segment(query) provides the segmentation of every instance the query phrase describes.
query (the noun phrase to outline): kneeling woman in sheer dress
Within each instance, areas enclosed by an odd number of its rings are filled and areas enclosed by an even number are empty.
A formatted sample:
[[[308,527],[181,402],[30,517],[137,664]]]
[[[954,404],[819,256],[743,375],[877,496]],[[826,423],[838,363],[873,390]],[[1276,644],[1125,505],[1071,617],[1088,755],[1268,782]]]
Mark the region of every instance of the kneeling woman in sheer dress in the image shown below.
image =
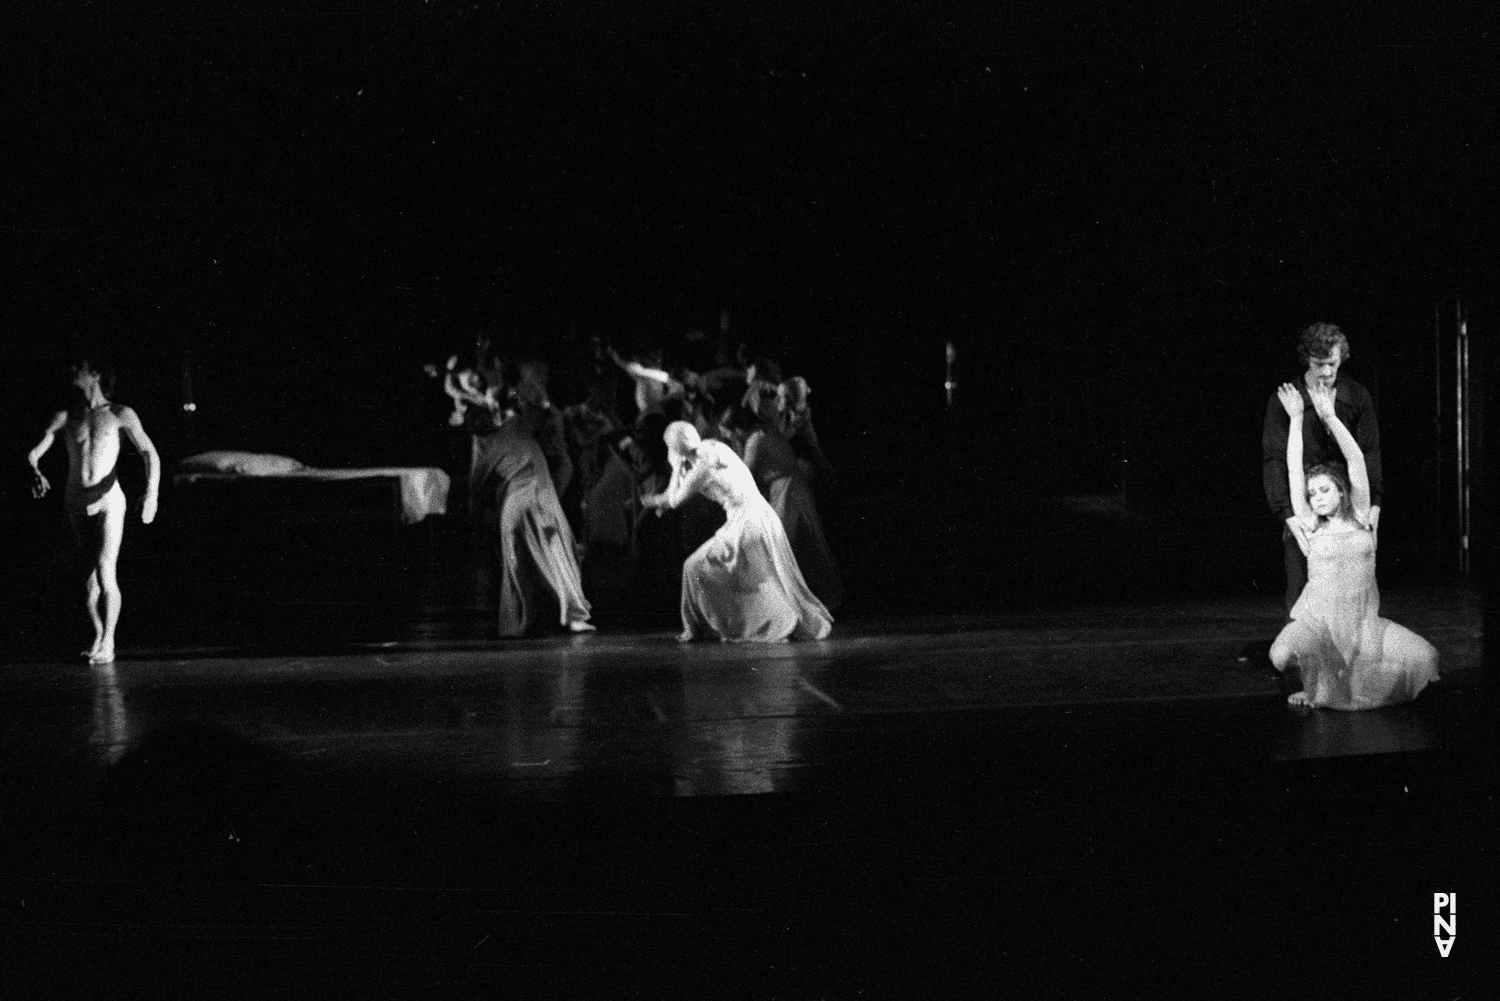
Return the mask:
[[[833,620],[824,606],[810,591],[798,567],[781,522],[759,490],[749,470],[728,445],[714,440],[703,441],[691,423],[673,422],[664,432],[673,472],[666,492],[647,496],[642,503],[651,508],[676,508],[697,493],[723,506],[727,522],[686,560],[682,573],[682,641],[713,637],[734,641],[777,641],[789,639],[821,639],[829,634]]]
[[[1333,392],[1329,387],[1309,386],[1308,395],[1316,412],[1340,446],[1348,468],[1347,480],[1337,466],[1317,466],[1303,473],[1301,428],[1305,401],[1298,387],[1287,383],[1277,392],[1292,421],[1287,453],[1290,494],[1296,516],[1292,527],[1308,560],[1308,582],[1291,612],[1292,620],[1272,644],[1271,659],[1278,671],[1298,670],[1304,690],[1290,695],[1291,704],[1347,710],[1369,709],[1411,700],[1438,677],[1436,648],[1412,631],[1379,616],[1379,595],[1375,575],[1376,536],[1369,523],[1369,484],[1364,458],[1356,440],[1335,414]]]

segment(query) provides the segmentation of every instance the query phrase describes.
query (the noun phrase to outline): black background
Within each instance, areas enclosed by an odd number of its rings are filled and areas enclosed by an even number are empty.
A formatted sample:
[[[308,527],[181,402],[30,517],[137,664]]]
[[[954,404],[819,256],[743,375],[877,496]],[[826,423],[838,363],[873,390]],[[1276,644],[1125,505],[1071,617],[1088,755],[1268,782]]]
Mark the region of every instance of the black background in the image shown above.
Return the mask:
[[[846,542],[858,531],[915,551],[936,535],[913,527],[913,510],[962,537],[989,504],[1120,494],[1162,522],[1264,525],[1261,591],[1274,609],[1282,569],[1260,487],[1260,423],[1271,388],[1296,374],[1295,332],[1317,319],[1340,323],[1354,344],[1347,371],[1377,395],[1388,482],[1380,579],[1398,582],[1439,545],[1436,304],[1473,302],[1475,342],[1487,344],[1494,288],[1495,39],[1485,4],[1281,7],[1258,3],[1105,4],[541,2],[199,0],[195,3],[34,5],[4,13],[0,249],[8,281],[0,299],[0,448],[10,464],[0,494],[10,554],[62,541],[57,506],[31,504],[22,457],[64,395],[62,362],[75,343],[103,344],[168,464],[194,448],[250,448],[331,466],[433,463],[445,455],[445,400],[420,370],[491,330],[504,345],[554,361],[554,396],[571,403],[567,366],[593,334],[625,344],[710,328],[727,306],[735,334],[812,382],[821,436],[844,480]],[[1113,943],[1101,997],[1123,969],[1165,986],[1187,969],[1216,990],[1226,956],[1247,984],[1262,968],[1295,983],[1307,972],[1280,960],[1303,942],[1340,976],[1378,956],[1361,930],[1390,914],[1425,925],[1432,890],[1427,876],[1449,851],[1475,873],[1494,825],[1486,802],[1466,791],[1494,774],[1474,734],[1455,751],[1224,773],[1219,758],[1140,760],[1110,751],[1074,770],[1022,761],[1063,801],[1061,849],[1042,831],[1031,848],[1059,879],[980,883],[974,862],[1026,870],[1009,817],[1030,796],[1011,759],[912,764],[912,782],[874,785],[861,800],[670,802],[670,826],[592,803],[589,823],[544,818],[500,852],[481,839],[445,858],[431,846],[522,820],[491,808],[377,801],[371,832],[318,847],[377,874],[427,861],[453,887],[474,859],[568,883],[585,857],[629,895],[638,867],[676,892],[677,825],[704,830],[699,870],[762,881],[789,922],[726,919],[688,940],[687,965],[700,972],[743,946],[758,957],[797,951],[792,933],[824,935],[868,981],[863,953],[991,960],[1013,935],[1058,996],[1074,996],[1076,955]],[[413,904],[399,925],[349,890],[330,889],[328,908],[358,938],[350,953],[422,973],[412,956],[456,936]],[[776,868],[794,850],[755,842],[757,822],[793,844],[827,828],[809,858],[849,856],[848,883],[887,891],[846,894],[843,871]],[[252,907],[240,882],[218,902],[204,877],[184,894],[183,914]],[[1191,523],[1174,562],[1233,561]],[[603,940],[575,921],[547,944],[587,976],[574,946]],[[270,895],[259,905],[264,923],[325,912]],[[959,349],[957,407],[943,408],[943,345]],[[1075,864],[1109,872],[1107,888],[1068,896]],[[839,555],[854,586],[873,558],[846,544]],[[181,410],[186,357],[198,407],[191,436]],[[59,940],[40,970],[80,962],[71,940]],[[830,900],[865,915],[846,942]],[[1122,548],[1082,571],[1121,578]],[[926,610],[951,608],[953,593],[922,585]],[[891,873],[891,858],[946,860]],[[741,886],[727,905],[760,899]]]
[[[55,398],[57,346],[81,340],[110,344],[122,377],[119,398],[136,404],[170,459],[191,445],[287,452],[314,464],[412,463],[429,458],[444,402],[418,368],[470,343],[475,328],[560,364],[553,392],[567,401],[566,365],[587,336],[673,339],[731,309],[735,333],[809,378],[830,450],[869,493],[903,485],[939,438],[959,444],[962,476],[1001,491],[1050,494],[1116,492],[1126,458],[1133,501],[1257,511],[1259,418],[1271,385],[1295,372],[1294,332],[1312,319],[1340,322],[1355,344],[1349,372],[1377,391],[1396,492],[1431,446],[1433,303],[1476,291],[1494,254],[1488,177],[1497,147],[1491,116],[1493,39],[1474,5],[1382,12],[1325,4],[1315,16],[1258,5],[666,4],[350,2],[153,4],[126,15],[85,6],[11,17],[8,48],[5,359],[11,452],[34,436]],[[959,410],[942,426],[943,342],[959,347]],[[190,442],[178,415],[184,352],[191,351],[199,417]]]

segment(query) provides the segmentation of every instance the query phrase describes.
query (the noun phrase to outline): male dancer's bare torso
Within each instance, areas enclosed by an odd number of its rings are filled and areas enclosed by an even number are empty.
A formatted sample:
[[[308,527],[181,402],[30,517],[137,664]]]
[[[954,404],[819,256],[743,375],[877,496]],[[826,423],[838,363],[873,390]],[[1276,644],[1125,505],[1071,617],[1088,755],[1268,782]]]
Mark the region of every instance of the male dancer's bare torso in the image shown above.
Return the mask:
[[[78,412],[69,412],[61,432],[69,455],[69,476],[65,495],[67,510],[74,515],[96,515],[117,503],[124,504],[124,495],[118,483],[121,422],[119,408],[113,404],[106,404]]]

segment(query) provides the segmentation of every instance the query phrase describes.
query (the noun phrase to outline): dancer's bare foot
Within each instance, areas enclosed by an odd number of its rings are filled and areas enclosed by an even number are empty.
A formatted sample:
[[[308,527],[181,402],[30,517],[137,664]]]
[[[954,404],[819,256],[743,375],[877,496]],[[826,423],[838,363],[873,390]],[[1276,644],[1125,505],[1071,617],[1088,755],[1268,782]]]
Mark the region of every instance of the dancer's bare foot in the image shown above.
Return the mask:
[[[115,662],[115,653],[112,645],[105,645],[101,644],[99,648],[91,653],[89,657],[89,663],[92,665],[103,665]]]
[[[1287,700],[1289,705],[1300,707],[1311,707],[1312,700],[1309,694],[1305,691],[1298,691],[1289,695]]]
[[[678,635],[677,640],[680,643],[689,643],[693,641],[694,637],[691,632],[685,631]]]
[[[575,633],[580,633],[596,631],[597,627],[587,621],[581,620],[576,620],[569,623],[569,629]]]
[[[96,638],[91,647],[81,652],[81,656],[86,659],[91,659],[98,654],[102,644],[102,639]]]

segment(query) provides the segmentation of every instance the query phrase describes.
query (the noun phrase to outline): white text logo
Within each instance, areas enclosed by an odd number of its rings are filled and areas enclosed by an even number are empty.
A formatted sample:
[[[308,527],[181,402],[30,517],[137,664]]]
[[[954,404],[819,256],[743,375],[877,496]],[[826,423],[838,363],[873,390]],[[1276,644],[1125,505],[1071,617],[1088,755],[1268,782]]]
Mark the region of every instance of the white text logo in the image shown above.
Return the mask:
[[[1434,893],[1434,936],[1441,957],[1448,957],[1456,939],[1456,893]]]

